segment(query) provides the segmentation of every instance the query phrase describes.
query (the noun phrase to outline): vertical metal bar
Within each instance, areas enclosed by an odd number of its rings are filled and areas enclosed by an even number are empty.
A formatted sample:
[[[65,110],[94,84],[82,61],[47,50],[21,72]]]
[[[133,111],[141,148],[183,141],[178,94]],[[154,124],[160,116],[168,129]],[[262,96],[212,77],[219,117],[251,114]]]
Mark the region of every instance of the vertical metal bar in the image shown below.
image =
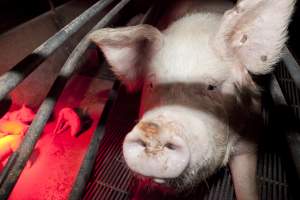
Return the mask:
[[[105,127],[109,112],[114,100],[116,96],[116,81],[112,90],[109,99],[105,105],[102,115],[96,130],[93,135],[87,151],[81,166],[69,197],[69,200],[77,200],[81,198],[83,194],[84,190],[85,187],[89,179],[89,177],[92,171],[93,165],[94,164],[99,147],[104,134],[105,134]],[[154,10],[155,10],[153,5],[147,12],[143,18],[140,23],[143,23],[147,21],[152,17]]]
[[[297,88],[300,89],[300,67],[299,65],[287,47],[285,46],[283,50],[283,55],[282,59],[285,64],[286,67],[289,72],[289,73],[294,81]]]
[[[292,129],[296,129],[291,126],[295,126],[293,124],[289,125],[289,130],[283,130],[285,131],[285,135],[290,153],[292,158],[295,169],[296,170],[298,179],[300,180],[300,149],[299,134],[300,134],[298,130],[294,130]],[[270,92],[275,105],[276,106],[286,106],[288,105],[283,94],[278,82],[275,76],[273,74],[271,81],[271,85]]]
[[[36,68],[48,57],[59,47],[71,36],[75,33],[85,24],[97,14],[115,0],[100,0],[92,6],[54,35],[51,37],[37,48],[30,54],[17,64],[11,69],[7,72],[0,76],[0,100],[1,100],[22,81]]]
[[[68,59],[62,68],[58,76],[50,90],[46,98],[43,102],[38,111],[32,123],[27,132],[21,145],[17,151],[19,155],[16,160],[15,165],[12,167],[3,183],[0,188],[0,199],[2,200],[7,199],[18,179],[18,178],[31,154],[35,145],[38,140],[40,135],[50,116],[55,104],[57,100],[68,80],[73,74],[77,69],[84,54],[90,43],[86,35],[82,40],[76,47],[73,51]],[[108,24],[116,15],[116,14],[130,2],[130,0],[123,0],[115,6],[112,10],[105,15],[102,19],[92,30],[102,28]]]
[[[108,101],[106,103],[102,113],[101,116],[99,123],[92,137],[86,154],[84,158],[83,164],[82,164],[76,179],[69,197],[70,200],[76,200],[81,198],[85,186],[88,181],[89,176],[91,171],[92,171],[93,164],[95,160],[99,146],[100,142],[102,139],[105,132],[105,125],[109,115],[112,106],[116,98],[117,94],[117,90],[119,85],[117,81],[115,81],[114,85],[110,93]]]

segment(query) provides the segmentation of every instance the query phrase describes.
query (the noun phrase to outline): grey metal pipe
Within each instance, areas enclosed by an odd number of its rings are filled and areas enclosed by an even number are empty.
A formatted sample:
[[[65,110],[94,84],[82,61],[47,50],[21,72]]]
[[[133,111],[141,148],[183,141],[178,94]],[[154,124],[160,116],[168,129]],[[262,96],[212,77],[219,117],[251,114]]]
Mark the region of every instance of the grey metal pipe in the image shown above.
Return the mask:
[[[299,129],[295,127],[295,122],[291,121],[288,121],[288,123],[284,128],[285,136],[289,152],[293,162],[297,175],[298,180],[300,181],[300,140],[298,139],[300,134]],[[270,93],[275,106],[280,107],[288,108],[289,107],[287,102],[276,78],[275,75],[272,75],[270,87]],[[285,111],[289,114],[290,114],[290,110]],[[299,127],[297,123],[297,127]],[[283,117],[286,118],[287,116]]]
[[[97,14],[114,1],[115,0],[101,0],[96,3],[72,21],[62,29],[42,44],[11,69],[7,72],[0,76],[0,101],[12,90],[20,83],[35,69],[69,38],[75,33],[84,25]]]
[[[0,187],[0,199],[4,200],[8,198],[10,193],[15,185],[20,175],[34,148],[34,147],[38,140],[43,129],[51,114],[55,104],[59,96],[63,90],[68,80],[78,68],[81,59],[87,48],[90,43],[86,35],[81,42],[77,45],[64,65],[61,70],[57,78],[51,88],[46,98],[43,102],[38,111],[33,121],[26,134],[22,143],[17,151],[18,155],[14,164]],[[105,27],[116,15],[116,14],[130,2],[130,0],[123,0],[115,6],[112,10],[105,15],[102,19],[92,30],[93,30]]]
[[[298,89],[300,89],[300,67],[298,63],[293,56],[287,47],[285,46],[283,50],[283,55],[282,59],[285,64],[286,67],[289,72],[289,73],[294,81],[295,84]]]

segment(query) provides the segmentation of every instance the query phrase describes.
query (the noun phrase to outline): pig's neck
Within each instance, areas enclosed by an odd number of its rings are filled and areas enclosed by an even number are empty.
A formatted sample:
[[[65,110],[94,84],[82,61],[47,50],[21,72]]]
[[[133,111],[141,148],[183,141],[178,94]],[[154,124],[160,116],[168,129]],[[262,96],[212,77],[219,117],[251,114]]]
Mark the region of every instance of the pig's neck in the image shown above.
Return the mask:
[[[210,42],[218,28],[222,15],[218,12],[199,12],[197,13],[191,14],[181,18],[170,25],[163,33],[163,44],[160,50],[155,54],[150,67],[149,67],[156,76],[156,80],[161,83],[179,82],[190,83],[212,84],[221,83],[227,79],[227,75],[229,75],[229,69],[216,55],[211,47]]]
[[[166,29],[169,25],[188,14],[192,13],[201,12],[205,12],[218,13],[223,14],[225,10],[226,10],[230,9],[233,5],[231,2],[222,0],[208,0],[210,1],[204,0],[169,0],[168,3],[168,12],[164,15],[162,17],[157,25],[157,27],[161,30],[162,30]]]

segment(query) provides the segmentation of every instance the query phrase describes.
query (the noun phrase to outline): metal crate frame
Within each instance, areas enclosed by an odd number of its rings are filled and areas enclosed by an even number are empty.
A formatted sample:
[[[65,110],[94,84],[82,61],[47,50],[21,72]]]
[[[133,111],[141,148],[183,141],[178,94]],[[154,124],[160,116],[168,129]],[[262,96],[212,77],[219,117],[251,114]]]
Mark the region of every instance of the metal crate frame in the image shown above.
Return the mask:
[[[40,107],[22,143],[18,149],[10,158],[4,169],[0,175],[0,199],[7,199],[9,196],[33,150],[35,145],[38,140],[43,129],[50,116],[56,102],[68,80],[77,70],[80,66],[84,54],[90,43],[86,35],[82,40],[75,48],[60,71],[47,96]],[[114,0],[102,0],[95,4],[32,52],[10,70],[0,77],[0,100],[5,99],[7,95],[69,38],[94,16],[108,6],[114,2]],[[295,60],[287,48],[284,51],[283,61],[275,72],[276,77],[272,78],[270,91],[274,105],[283,105],[293,109],[293,116],[298,122],[300,118],[300,97],[299,93],[300,85],[300,68]],[[69,197],[69,199],[79,199],[83,196],[85,184],[87,188],[84,198],[89,199],[90,194],[93,179],[87,184],[93,165],[94,161],[98,159],[97,152],[101,141],[106,139],[104,135],[106,131],[107,120],[113,104],[117,96],[119,83],[115,82],[97,128],[93,136],[87,152]],[[265,154],[259,158],[258,173],[259,180],[262,185],[262,190],[273,190],[271,191],[261,191],[261,194],[267,194],[267,196],[261,196],[262,199],[270,199],[268,195],[272,193],[277,195],[276,187],[283,188],[278,194],[278,199],[292,199],[287,192],[287,180],[285,172],[282,171],[280,157],[269,154]],[[234,199],[234,193],[228,169],[224,169],[217,173],[224,177],[211,182],[211,191],[208,193],[201,189],[205,199]],[[295,170],[299,178],[300,170],[300,157],[299,132],[295,131],[287,130],[285,134],[291,157],[294,163]],[[109,11],[94,27],[91,31],[107,26],[116,16],[131,0],[121,0],[118,4]],[[107,198],[120,199],[127,199],[130,195],[128,192],[120,190],[116,187],[105,185],[105,191],[109,192]],[[124,181],[123,186],[128,189],[124,184],[128,183],[132,180],[126,171],[127,169],[123,169],[123,173],[128,175],[119,177]],[[265,163],[274,163],[275,169],[265,169]],[[123,165],[119,151],[119,156],[115,159],[120,163],[119,167]],[[277,180],[271,180],[267,177],[274,176],[281,178]],[[110,177],[119,178],[112,174],[114,169],[106,169],[111,170]],[[152,13],[151,8],[146,16],[151,18]],[[122,193],[113,193],[113,191],[117,191]]]

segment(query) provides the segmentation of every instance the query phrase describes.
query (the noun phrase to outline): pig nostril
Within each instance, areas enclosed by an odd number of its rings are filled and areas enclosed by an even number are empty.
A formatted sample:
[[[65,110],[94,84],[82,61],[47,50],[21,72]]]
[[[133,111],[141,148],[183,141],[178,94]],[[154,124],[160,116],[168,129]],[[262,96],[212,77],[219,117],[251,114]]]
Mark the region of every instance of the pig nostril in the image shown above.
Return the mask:
[[[158,135],[161,137],[146,138],[139,132],[132,132],[127,135],[123,144],[123,152],[124,158],[128,166],[132,171],[142,175],[146,177],[151,177],[156,182],[161,184],[168,180],[168,179],[175,178],[181,175],[188,165],[190,161],[190,153],[189,148],[186,142],[180,137],[176,135],[168,136],[170,135]]]
[[[176,145],[175,145],[171,143],[167,143],[166,142],[165,147],[171,150],[175,150],[176,149]]]
[[[145,148],[146,148],[147,145],[146,144],[144,141],[139,139],[139,140],[136,141],[136,143],[137,143],[141,146]]]
[[[213,90],[217,87],[213,85],[212,85],[208,85],[207,89],[209,90]]]

